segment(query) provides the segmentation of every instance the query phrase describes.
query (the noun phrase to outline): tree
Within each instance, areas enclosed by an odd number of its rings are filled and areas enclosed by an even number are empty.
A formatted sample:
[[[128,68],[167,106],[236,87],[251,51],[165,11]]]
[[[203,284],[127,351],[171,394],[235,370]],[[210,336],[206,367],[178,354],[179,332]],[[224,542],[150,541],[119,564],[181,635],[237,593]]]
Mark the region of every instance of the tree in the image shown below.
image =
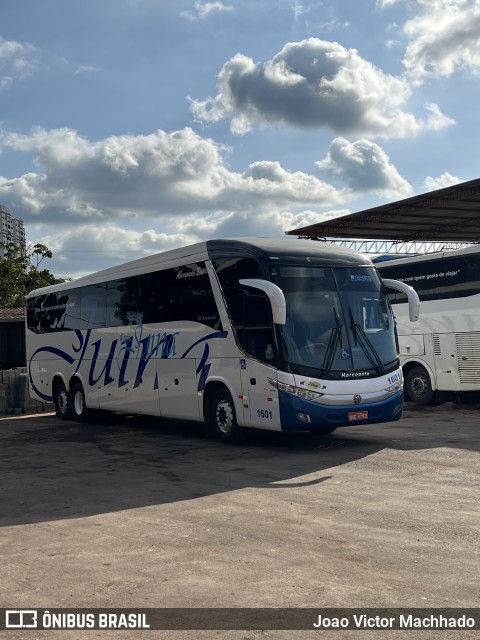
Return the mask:
[[[0,307],[7,308],[20,307],[24,306],[26,294],[37,288],[64,282],[64,280],[56,278],[48,269],[39,270],[39,266],[45,258],[52,258],[53,252],[44,245],[39,243],[26,247],[11,242],[9,243],[0,243],[0,252],[4,252],[0,259]]]

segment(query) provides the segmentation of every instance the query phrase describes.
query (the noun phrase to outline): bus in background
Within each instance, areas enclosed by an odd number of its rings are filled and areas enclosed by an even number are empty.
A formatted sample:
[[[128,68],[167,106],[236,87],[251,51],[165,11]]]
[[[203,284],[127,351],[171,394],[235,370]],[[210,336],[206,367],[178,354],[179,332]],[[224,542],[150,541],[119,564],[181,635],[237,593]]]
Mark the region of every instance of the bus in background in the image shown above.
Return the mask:
[[[250,427],[278,431],[316,431],[330,434],[337,427],[399,420],[403,405],[403,384],[393,312],[378,272],[368,258],[347,249],[300,240],[259,238],[255,239],[213,240],[147,257],[68,282],[33,291],[28,295],[26,337],[28,374],[32,398],[54,403],[57,417],[85,422],[92,410],[100,409],[206,422],[217,439],[231,443],[243,441]],[[412,288],[402,283],[389,283],[410,295],[412,316],[418,315],[418,298]]]
[[[418,293],[422,306],[421,320],[413,325],[406,319],[406,297],[399,292],[389,293],[397,321],[401,359],[405,381],[405,388],[409,399],[418,404],[428,404],[435,400],[460,399],[480,394],[480,247],[474,246],[463,249],[429,254],[384,262],[374,261],[382,277],[397,279],[412,286]]]

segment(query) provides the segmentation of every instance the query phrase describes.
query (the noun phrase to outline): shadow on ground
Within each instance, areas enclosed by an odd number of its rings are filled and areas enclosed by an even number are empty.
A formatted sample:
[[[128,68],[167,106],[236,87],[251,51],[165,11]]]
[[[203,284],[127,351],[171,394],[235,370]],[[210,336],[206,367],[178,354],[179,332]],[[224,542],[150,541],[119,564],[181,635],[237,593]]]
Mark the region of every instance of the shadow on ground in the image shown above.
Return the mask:
[[[335,467],[370,455],[384,448],[409,450],[437,447],[454,447],[480,451],[479,413],[475,411],[451,411],[433,408],[424,411],[409,407],[398,423],[341,429],[330,436],[322,437],[305,434],[289,435],[255,431],[248,443],[237,447],[224,445],[206,437],[203,424],[159,420],[143,416],[106,415],[87,425],[60,422],[53,416],[31,416],[20,419],[4,419],[0,421],[0,527],[80,517],[196,498],[247,487],[284,489],[288,487],[317,484],[331,478]]]

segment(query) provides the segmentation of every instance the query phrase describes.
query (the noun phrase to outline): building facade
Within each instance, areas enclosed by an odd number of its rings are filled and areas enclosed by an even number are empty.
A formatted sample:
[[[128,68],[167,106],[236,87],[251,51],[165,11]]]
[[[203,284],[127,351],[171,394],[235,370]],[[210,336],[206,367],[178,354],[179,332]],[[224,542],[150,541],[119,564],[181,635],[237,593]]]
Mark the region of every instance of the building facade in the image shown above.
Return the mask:
[[[22,219],[14,219],[6,208],[6,207],[0,204],[0,243],[6,244],[11,242],[26,248],[26,242],[24,224]],[[4,254],[4,250],[0,248],[0,255]]]

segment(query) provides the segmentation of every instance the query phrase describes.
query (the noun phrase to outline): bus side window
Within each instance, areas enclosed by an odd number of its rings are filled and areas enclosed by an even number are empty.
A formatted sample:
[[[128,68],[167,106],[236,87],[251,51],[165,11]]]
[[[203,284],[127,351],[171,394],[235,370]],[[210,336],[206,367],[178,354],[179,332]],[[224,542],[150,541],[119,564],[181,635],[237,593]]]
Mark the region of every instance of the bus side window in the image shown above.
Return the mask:
[[[41,308],[42,296],[36,296],[38,297],[27,299],[27,326],[29,330],[35,333],[40,333],[41,313]]]
[[[214,263],[218,278],[223,291],[228,310],[233,326],[238,332],[243,325],[244,306],[243,303],[247,290],[244,286],[240,285],[239,280],[249,278],[262,277],[261,271],[257,262],[251,259],[241,258],[235,258],[229,259],[217,259]],[[238,339],[241,340],[240,334]]]
[[[63,319],[63,330],[72,330],[86,328],[82,323],[81,314],[81,296],[82,288],[77,288],[67,291],[62,291],[62,304],[65,308]]]
[[[216,329],[221,329],[221,323],[209,277],[204,263],[200,262],[181,266],[174,269],[172,310],[175,320],[186,320],[203,324]]]
[[[144,274],[139,277],[139,296],[141,300],[141,306],[143,310],[143,323],[164,323],[169,321],[173,315],[172,294],[172,290],[173,270],[170,269],[161,271]]]
[[[39,333],[44,333],[81,328],[80,309],[80,289],[74,289],[70,291],[63,291],[59,293],[51,293],[31,298],[27,302],[27,326],[32,332]]]
[[[140,325],[143,321],[143,306],[139,294],[139,276],[133,276],[125,279],[109,282],[107,288],[107,320],[108,326],[119,326]]]
[[[106,286],[104,282],[98,284],[86,286],[81,289],[81,312],[82,328],[102,328],[106,326]]]
[[[106,301],[106,322],[109,327],[121,326],[124,324],[123,319],[124,316],[121,302],[125,289],[125,280],[121,279],[107,282]]]

